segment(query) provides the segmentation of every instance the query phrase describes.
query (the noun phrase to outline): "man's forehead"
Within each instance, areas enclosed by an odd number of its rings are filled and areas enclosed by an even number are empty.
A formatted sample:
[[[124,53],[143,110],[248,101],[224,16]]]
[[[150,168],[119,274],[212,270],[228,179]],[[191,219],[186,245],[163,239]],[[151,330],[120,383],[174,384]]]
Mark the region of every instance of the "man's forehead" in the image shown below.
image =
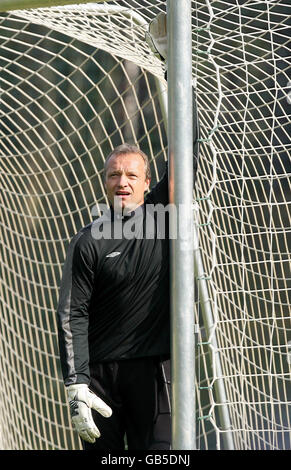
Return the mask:
[[[141,155],[140,155],[136,153],[131,153],[129,154],[125,154],[113,155],[108,161],[107,165],[107,169],[113,168],[115,169],[119,168],[122,169],[135,168],[139,167],[144,168],[145,163]]]

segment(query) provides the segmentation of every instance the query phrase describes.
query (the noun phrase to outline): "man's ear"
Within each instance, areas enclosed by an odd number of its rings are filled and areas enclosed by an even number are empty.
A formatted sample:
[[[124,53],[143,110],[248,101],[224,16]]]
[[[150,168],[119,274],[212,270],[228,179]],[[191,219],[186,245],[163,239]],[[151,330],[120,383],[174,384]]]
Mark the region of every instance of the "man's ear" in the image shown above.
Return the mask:
[[[148,178],[146,178],[145,183],[146,186],[145,187],[144,192],[149,190],[150,182],[151,180]]]

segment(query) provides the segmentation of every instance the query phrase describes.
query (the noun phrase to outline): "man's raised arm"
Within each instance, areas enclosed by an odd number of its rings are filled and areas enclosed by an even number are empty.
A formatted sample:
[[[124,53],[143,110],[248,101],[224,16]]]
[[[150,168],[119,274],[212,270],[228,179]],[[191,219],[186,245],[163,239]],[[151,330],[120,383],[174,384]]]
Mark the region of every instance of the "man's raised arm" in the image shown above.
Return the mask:
[[[149,31],[147,32],[145,37],[147,42],[151,49],[158,58],[164,62],[167,62],[167,18],[165,13],[161,12],[151,22],[149,26]],[[169,202],[168,191],[168,163],[166,162],[165,172],[160,180],[146,197],[146,202],[152,204],[160,203],[166,206]],[[193,89],[193,188],[194,188],[198,166],[199,144],[199,124],[195,90]],[[164,77],[167,79],[167,70]]]

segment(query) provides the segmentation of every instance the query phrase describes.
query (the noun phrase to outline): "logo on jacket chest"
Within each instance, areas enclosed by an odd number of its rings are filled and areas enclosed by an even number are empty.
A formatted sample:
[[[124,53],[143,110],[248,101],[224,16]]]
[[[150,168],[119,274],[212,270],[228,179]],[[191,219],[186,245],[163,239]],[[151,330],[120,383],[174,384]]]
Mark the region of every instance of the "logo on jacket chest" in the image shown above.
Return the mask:
[[[110,258],[115,257],[121,254],[121,252],[115,251],[117,252],[113,252],[106,255],[106,258]]]

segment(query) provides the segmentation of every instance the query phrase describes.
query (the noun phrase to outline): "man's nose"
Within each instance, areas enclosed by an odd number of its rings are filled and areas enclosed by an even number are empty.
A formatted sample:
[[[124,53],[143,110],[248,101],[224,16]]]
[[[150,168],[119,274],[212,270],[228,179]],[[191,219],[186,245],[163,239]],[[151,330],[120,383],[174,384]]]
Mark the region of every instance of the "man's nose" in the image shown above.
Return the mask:
[[[125,174],[121,174],[119,179],[118,184],[121,187],[123,187],[128,185],[128,179],[126,175]]]

